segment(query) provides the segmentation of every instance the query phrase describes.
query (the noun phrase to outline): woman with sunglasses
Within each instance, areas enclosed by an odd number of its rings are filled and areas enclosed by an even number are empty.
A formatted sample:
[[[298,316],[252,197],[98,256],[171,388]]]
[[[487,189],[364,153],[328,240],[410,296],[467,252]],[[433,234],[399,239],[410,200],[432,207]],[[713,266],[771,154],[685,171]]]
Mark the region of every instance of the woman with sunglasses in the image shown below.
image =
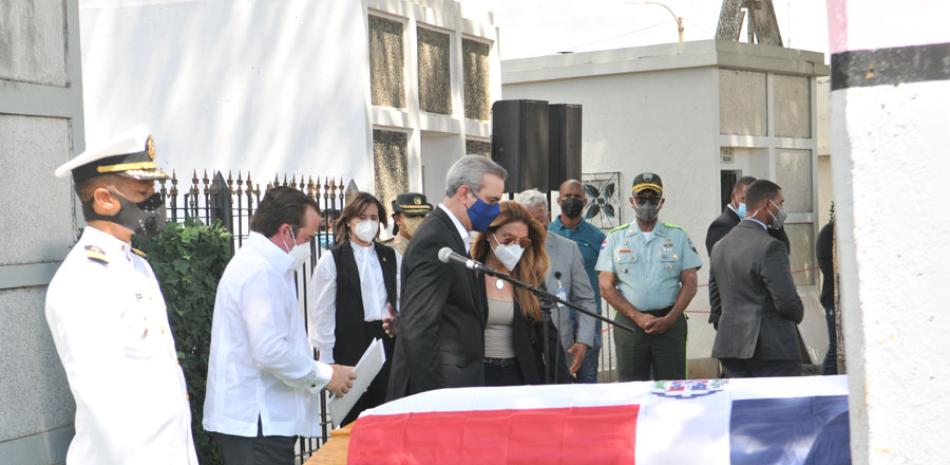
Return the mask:
[[[486,288],[488,315],[484,333],[485,349],[484,364],[486,386],[501,386],[545,383],[545,369],[542,356],[543,344],[542,308],[539,299],[528,290],[514,288],[509,282],[489,276],[480,276],[480,284]],[[537,222],[521,204],[506,201],[500,203],[500,213],[490,225],[487,232],[479,233],[472,246],[473,258],[534,287],[542,287],[549,262],[544,246],[546,231],[543,225]],[[550,322],[548,328],[549,354],[547,358],[552,367],[552,382],[569,382],[570,378],[564,357],[560,355],[557,330]]]

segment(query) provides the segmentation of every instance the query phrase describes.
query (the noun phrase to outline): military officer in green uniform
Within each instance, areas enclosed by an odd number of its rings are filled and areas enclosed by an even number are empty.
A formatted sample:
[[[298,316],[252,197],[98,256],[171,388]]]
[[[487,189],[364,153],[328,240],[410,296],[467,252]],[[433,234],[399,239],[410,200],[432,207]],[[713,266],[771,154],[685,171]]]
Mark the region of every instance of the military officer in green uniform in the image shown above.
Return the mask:
[[[634,327],[637,332],[615,331],[614,335],[620,381],[639,381],[653,379],[686,379],[686,353],[687,325],[684,311],[697,291],[697,271],[702,262],[683,227],[677,225],[658,221],[658,214],[664,205],[662,181],[657,174],[647,172],[639,175],[634,179],[630,201],[636,215],[636,221],[613,229],[602,245],[596,269],[599,273],[599,284],[602,295],[617,312],[616,319]]]

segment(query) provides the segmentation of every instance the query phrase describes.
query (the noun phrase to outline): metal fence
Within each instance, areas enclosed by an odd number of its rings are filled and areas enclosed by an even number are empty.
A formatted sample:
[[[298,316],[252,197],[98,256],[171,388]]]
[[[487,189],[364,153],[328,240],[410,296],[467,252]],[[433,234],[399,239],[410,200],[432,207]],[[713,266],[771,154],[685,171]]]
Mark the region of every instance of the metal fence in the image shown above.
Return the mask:
[[[159,182],[159,191],[165,199],[167,219],[176,223],[195,219],[207,224],[219,221],[232,232],[233,238],[232,250],[237,250],[248,237],[250,230],[250,219],[268,189],[279,186],[288,186],[300,190],[318,203],[321,213],[321,225],[311,244],[311,260],[295,275],[299,305],[305,320],[305,326],[309,333],[309,318],[306,310],[311,298],[308,285],[317,261],[332,245],[333,225],[342,210],[346,197],[358,189],[353,181],[346,183],[339,177],[316,177],[284,174],[282,179],[277,175],[263,186],[248,173],[228,173],[226,177],[220,172],[214,172],[210,178],[206,170],[200,177],[195,170],[190,180],[180,180],[174,170],[170,179]],[[299,438],[297,445],[298,463],[302,462],[327,441],[332,426],[327,411],[327,394],[325,390],[321,396],[320,436],[315,438]]]

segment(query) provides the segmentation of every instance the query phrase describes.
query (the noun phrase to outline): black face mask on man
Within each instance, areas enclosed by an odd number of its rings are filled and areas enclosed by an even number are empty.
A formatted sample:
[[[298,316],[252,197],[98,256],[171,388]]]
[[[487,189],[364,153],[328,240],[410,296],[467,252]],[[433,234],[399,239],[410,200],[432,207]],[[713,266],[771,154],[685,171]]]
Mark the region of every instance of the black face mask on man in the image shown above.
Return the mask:
[[[130,201],[113,187],[108,189],[120,202],[120,211],[114,216],[101,215],[93,210],[93,199],[83,203],[83,213],[86,221],[98,220],[116,223],[133,231],[138,236],[151,237],[157,235],[164,227],[166,216],[165,206],[161,194],[156,193],[140,203]]]
[[[561,201],[561,210],[567,218],[574,219],[580,216],[582,212],[583,208],[583,200],[579,198],[574,197],[570,197],[565,199]]]

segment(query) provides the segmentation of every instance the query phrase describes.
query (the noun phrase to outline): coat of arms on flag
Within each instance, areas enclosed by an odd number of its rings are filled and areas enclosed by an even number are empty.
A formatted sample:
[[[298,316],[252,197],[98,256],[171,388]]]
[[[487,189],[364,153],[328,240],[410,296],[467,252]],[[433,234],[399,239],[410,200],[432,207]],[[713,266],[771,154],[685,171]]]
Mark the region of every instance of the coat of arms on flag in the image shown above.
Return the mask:
[[[651,392],[652,394],[664,397],[675,398],[688,398],[709,395],[721,391],[728,380],[716,379],[709,380],[688,380],[666,381],[656,381]]]

